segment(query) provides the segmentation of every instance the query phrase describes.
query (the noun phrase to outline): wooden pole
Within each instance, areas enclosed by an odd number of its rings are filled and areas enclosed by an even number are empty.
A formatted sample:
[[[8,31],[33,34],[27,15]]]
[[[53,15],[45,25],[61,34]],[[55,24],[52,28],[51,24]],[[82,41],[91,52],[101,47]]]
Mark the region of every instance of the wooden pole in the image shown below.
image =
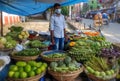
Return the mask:
[[[1,25],[1,31],[0,32],[2,37],[3,35],[3,15],[2,11],[0,11],[1,17],[0,15],[1,23],[0,21]]]

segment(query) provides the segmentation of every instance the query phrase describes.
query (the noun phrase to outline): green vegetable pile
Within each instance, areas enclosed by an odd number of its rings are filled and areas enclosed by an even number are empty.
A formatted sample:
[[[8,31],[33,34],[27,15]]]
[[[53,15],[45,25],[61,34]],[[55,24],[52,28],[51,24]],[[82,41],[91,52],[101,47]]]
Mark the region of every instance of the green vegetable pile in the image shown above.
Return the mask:
[[[38,40],[32,40],[34,41],[30,41],[28,45],[29,46],[37,48],[42,48],[46,47],[46,45],[40,41]]]
[[[80,67],[80,66],[76,61],[71,59],[72,58],[68,56],[64,59],[66,60],[55,62],[51,62],[50,65],[50,70],[57,72],[65,73],[78,70]]]
[[[99,40],[95,40],[97,39],[94,37],[89,37],[86,39],[81,39],[77,41],[75,46],[70,49],[69,52],[70,56],[72,56],[76,58],[76,60],[81,61],[85,61],[89,60],[92,56],[98,56],[99,55],[102,48],[110,48],[112,44],[111,43],[104,40],[104,38],[99,37],[101,38],[97,37]]]
[[[16,64],[12,65],[11,64],[8,72],[8,77],[13,79],[24,79],[33,77],[37,75],[40,75],[41,73],[41,75],[45,72],[47,68],[47,64],[42,62],[30,61],[26,62],[22,61],[18,61]],[[11,81],[15,81],[17,80],[13,80]],[[25,80],[21,80],[23,81]]]
[[[49,58],[62,58],[66,57],[66,55],[61,53],[56,53],[52,54],[44,55],[44,57]]]
[[[0,37],[0,49],[11,49],[15,47],[17,43],[15,40],[14,40],[9,36],[5,37]]]
[[[23,27],[19,26],[12,26],[8,29],[12,32],[15,31],[15,32],[19,32],[23,31]]]
[[[28,48],[30,49],[25,49],[21,51],[16,53],[15,55],[20,56],[34,56],[40,54],[40,50],[39,50],[35,48]]]
[[[14,39],[18,39],[18,36],[23,29],[23,27],[17,26],[12,26],[8,29],[11,31],[7,33],[6,36],[9,36],[13,38]]]

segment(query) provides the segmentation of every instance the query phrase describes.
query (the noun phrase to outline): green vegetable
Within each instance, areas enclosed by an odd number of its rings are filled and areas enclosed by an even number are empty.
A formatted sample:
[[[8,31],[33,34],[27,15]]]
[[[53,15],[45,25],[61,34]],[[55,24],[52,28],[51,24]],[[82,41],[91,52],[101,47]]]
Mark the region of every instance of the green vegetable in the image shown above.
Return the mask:
[[[56,53],[52,54],[44,55],[44,57],[51,58],[64,58],[66,55],[63,53]]]
[[[64,61],[65,61],[66,64],[68,64],[72,61],[71,57],[67,56]]]
[[[59,65],[55,62],[51,62],[50,64],[50,68],[54,69],[55,68]]]
[[[17,26],[12,26],[8,29],[12,32],[15,31],[15,32],[19,32],[23,31],[23,27]]]
[[[40,41],[38,40],[32,40],[34,41],[30,41],[29,45],[32,47],[38,48],[42,48],[46,47],[46,45]]]
[[[39,50],[35,48],[29,48],[31,49],[26,49],[21,51],[17,53],[16,54],[16,55],[21,56],[34,56],[40,54],[40,50]]]
[[[98,36],[96,37],[88,37],[86,41],[86,39],[81,39],[77,41],[76,40],[76,45],[75,46],[70,48],[69,50],[69,54],[70,56],[75,58],[76,60],[86,62],[84,61],[91,60],[89,59],[93,56],[99,56],[100,53],[102,48],[110,48],[111,47],[111,43],[104,40],[106,39],[104,37],[100,37]]]
[[[77,62],[78,61],[73,60],[73,62],[70,57],[66,56],[68,57],[62,61],[55,62],[51,62],[50,65],[50,70],[59,72],[64,73],[71,71],[75,71],[75,70],[79,69],[80,66],[79,65]],[[67,65],[66,63],[67,61]]]

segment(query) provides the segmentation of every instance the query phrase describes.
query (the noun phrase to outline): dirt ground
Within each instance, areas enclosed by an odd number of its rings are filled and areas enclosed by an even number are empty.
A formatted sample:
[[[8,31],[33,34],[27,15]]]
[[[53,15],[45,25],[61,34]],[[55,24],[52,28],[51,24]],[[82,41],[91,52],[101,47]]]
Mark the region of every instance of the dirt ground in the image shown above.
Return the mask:
[[[38,32],[41,31],[48,31],[49,29],[49,21],[43,20],[32,20],[34,21],[24,22],[22,24],[22,22],[14,24],[12,24],[16,26],[20,26],[24,27],[24,30],[33,30]],[[4,35],[8,32],[10,31],[7,29],[13,25],[8,25],[3,27],[5,28],[3,29],[4,31]]]

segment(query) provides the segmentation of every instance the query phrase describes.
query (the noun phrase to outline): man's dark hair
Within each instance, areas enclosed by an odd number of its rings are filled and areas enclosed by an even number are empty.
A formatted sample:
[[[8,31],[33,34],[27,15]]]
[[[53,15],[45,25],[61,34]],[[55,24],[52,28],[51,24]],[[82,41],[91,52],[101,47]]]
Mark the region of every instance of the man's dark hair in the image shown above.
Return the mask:
[[[58,3],[55,3],[54,5],[54,9],[56,6],[62,6]]]

